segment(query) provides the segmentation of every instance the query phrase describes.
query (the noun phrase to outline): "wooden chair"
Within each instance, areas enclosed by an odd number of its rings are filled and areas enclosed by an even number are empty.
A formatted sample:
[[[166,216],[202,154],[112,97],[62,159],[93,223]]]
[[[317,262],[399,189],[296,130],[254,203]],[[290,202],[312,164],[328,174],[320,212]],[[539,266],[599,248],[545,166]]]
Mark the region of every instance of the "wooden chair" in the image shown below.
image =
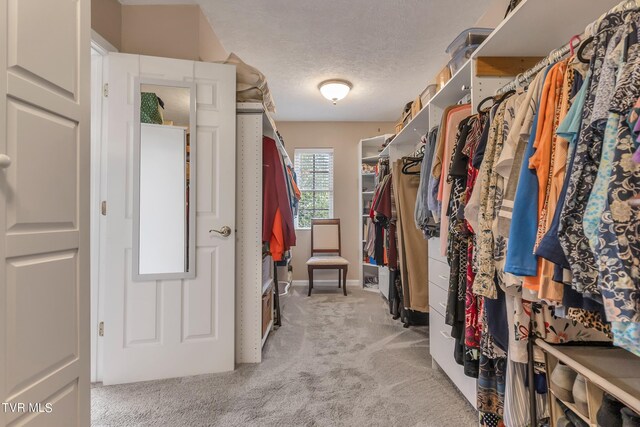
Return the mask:
[[[313,288],[313,274],[316,269],[328,270],[329,269],[338,270],[338,288],[340,288],[342,281],[343,294],[347,296],[346,283],[349,262],[341,256],[341,240],[340,219],[313,219],[311,226],[311,257],[307,262],[309,278],[309,283],[308,296],[310,296]],[[316,253],[321,255],[315,256]]]

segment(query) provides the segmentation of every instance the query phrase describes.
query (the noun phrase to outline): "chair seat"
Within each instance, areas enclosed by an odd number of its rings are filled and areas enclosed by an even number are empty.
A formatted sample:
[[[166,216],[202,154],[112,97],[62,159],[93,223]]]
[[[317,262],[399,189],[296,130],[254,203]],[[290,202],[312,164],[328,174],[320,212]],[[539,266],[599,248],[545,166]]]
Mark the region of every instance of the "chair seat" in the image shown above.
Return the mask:
[[[309,266],[330,266],[334,265],[339,266],[347,265],[350,263],[345,258],[338,256],[314,256],[309,259],[306,264]]]

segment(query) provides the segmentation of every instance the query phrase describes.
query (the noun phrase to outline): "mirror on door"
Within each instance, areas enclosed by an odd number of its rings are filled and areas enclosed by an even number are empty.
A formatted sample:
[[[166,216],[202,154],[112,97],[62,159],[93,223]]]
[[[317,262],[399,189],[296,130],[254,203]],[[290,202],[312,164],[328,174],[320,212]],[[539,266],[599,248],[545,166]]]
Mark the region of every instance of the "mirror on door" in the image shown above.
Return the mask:
[[[134,140],[134,182],[133,279],[138,281],[151,280],[189,278],[195,277],[195,120],[195,84],[185,82],[141,79],[136,80],[136,98]]]

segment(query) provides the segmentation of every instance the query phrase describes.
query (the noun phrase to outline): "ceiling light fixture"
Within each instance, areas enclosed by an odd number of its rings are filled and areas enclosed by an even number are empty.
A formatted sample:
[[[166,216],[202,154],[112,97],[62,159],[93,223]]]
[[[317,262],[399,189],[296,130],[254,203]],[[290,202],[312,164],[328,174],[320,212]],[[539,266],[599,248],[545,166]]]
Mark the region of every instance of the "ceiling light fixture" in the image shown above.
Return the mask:
[[[319,85],[319,89],[322,95],[327,99],[333,102],[334,105],[336,105],[338,101],[344,99],[348,94],[352,87],[352,85],[349,81],[343,80],[334,79],[330,80],[324,81]]]

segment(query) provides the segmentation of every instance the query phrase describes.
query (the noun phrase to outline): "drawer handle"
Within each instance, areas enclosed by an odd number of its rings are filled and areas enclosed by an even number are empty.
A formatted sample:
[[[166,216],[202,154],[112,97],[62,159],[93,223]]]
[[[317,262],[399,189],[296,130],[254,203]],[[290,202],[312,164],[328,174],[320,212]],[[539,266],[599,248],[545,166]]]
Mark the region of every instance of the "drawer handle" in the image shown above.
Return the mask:
[[[446,304],[445,304],[441,302],[437,303],[444,309],[446,310],[447,308]]]
[[[441,335],[445,338],[449,340],[453,340],[455,339],[450,336],[450,335],[443,331],[439,331]]]
[[[449,278],[449,277],[444,275],[439,275],[437,276],[443,280],[447,280],[448,282]]]

